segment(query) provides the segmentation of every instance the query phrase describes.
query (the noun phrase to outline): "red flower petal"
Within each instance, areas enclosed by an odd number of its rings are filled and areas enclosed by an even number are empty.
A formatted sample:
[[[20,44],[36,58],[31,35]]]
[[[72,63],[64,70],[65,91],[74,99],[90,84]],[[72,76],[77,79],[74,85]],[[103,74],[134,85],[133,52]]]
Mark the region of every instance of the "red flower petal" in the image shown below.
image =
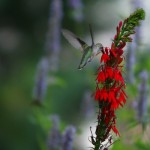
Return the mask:
[[[115,95],[114,91],[110,91],[108,95],[108,101],[110,102],[114,102],[115,100]]]
[[[104,89],[102,89],[101,94],[101,99],[106,100],[107,100],[108,96],[108,94],[106,90]]]
[[[122,21],[120,21],[119,24],[119,28],[123,27],[122,26]]]
[[[114,55],[112,56],[117,57],[117,55],[115,51],[116,50],[111,49],[110,51],[111,55]]]
[[[113,71],[111,67],[107,67],[106,70],[108,74],[108,75],[111,79],[113,76]]]
[[[99,82],[104,82],[106,78],[104,73],[105,72],[101,71],[98,73],[97,80]]]
[[[109,60],[110,60],[109,56],[107,54],[103,54],[101,58],[100,62],[104,62],[105,63]]]
[[[100,90],[98,88],[95,94],[95,100],[99,100],[100,96]]]
[[[120,135],[116,127],[114,126],[112,126],[112,130],[113,130],[115,134],[116,132],[116,135],[119,135],[120,137]]]
[[[118,57],[118,64],[120,64],[123,60],[124,59],[120,57],[119,59]]]
[[[124,85],[124,80],[121,73],[119,72],[121,71],[116,71],[115,76],[114,77],[116,81],[121,81]]]

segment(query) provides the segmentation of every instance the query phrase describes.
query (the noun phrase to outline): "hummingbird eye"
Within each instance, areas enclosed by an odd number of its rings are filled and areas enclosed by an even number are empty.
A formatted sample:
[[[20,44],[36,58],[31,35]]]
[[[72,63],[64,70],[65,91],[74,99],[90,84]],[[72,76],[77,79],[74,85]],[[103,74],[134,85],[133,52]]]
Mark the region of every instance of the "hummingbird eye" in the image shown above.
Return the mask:
[[[100,48],[103,47],[102,44],[98,43],[97,42],[96,47]]]

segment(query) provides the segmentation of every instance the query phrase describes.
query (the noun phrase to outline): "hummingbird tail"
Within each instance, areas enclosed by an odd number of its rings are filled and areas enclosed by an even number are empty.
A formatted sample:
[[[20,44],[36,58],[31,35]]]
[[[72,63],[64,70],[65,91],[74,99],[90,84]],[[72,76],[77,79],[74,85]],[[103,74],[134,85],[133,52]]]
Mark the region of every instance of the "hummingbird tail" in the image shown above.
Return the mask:
[[[85,67],[87,63],[83,64],[80,64],[78,68],[80,70],[81,70]]]
[[[79,65],[78,70],[82,70],[83,67],[80,67]]]

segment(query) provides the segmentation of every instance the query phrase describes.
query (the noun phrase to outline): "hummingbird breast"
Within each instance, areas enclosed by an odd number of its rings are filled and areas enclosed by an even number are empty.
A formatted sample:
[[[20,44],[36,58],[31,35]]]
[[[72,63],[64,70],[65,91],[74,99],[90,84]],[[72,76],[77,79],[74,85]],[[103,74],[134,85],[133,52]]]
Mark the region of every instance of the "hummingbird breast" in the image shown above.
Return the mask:
[[[78,69],[82,69],[87,63],[92,54],[92,48],[91,47],[87,47],[84,51],[82,56],[80,64]]]

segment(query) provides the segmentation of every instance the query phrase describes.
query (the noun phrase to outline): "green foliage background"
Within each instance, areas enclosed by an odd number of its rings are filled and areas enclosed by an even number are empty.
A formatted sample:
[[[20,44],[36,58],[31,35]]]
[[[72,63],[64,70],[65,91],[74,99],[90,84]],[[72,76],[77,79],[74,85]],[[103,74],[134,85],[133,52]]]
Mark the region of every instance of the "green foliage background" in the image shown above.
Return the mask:
[[[38,1],[32,0],[0,0],[0,86],[0,150],[45,150],[47,135],[51,126],[51,123],[49,119],[49,114],[58,114],[62,120],[61,129],[63,130],[67,124],[74,124],[78,129],[78,126],[84,119],[81,113],[81,103],[84,91],[88,89],[94,90],[95,75],[99,60],[98,59],[86,66],[84,70],[80,71],[77,69],[81,56],[79,52],[74,50],[62,37],[62,43],[60,59],[60,68],[58,72],[53,75],[56,77],[56,83],[49,85],[44,102],[44,106],[40,108],[31,106],[33,100],[32,93],[34,85],[36,69],[37,63],[45,52],[44,47],[46,37],[46,33],[48,29],[48,19],[51,0],[43,0]],[[114,34],[117,23],[124,17],[119,17],[127,15],[122,12],[118,6],[121,2],[115,0],[109,1],[100,0],[92,1],[88,0],[83,2],[84,7],[83,8],[84,18],[83,22],[76,22],[71,15],[71,11],[68,7],[67,0],[63,0],[63,8],[64,14],[62,22],[62,26],[69,29],[81,37],[89,39],[88,23],[92,23],[95,35],[101,34],[106,31],[109,31],[113,34],[107,34],[106,38],[103,38],[102,42],[109,43]],[[118,112],[118,126],[121,133],[121,141],[116,142],[116,143],[112,149],[117,150],[123,150],[127,149],[138,150],[148,150],[150,147],[141,140],[142,135],[133,135],[133,140],[132,144],[128,144],[126,131],[130,131],[130,128],[134,129],[136,123],[135,116],[135,112],[131,106],[133,100],[137,95],[137,87],[139,83],[138,74],[145,69],[150,70],[149,50],[149,46],[146,45],[143,51],[138,51],[137,55],[138,61],[135,67],[136,84],[127,86],[127,91],[129,98],[126,106]],[[6,47],[11,44],[9,38],[12,34],[18,43],[14,46]],[[3,31],[8,31],[8,36],[2,36]],[[123,4],[126,1],[122,1]]]

